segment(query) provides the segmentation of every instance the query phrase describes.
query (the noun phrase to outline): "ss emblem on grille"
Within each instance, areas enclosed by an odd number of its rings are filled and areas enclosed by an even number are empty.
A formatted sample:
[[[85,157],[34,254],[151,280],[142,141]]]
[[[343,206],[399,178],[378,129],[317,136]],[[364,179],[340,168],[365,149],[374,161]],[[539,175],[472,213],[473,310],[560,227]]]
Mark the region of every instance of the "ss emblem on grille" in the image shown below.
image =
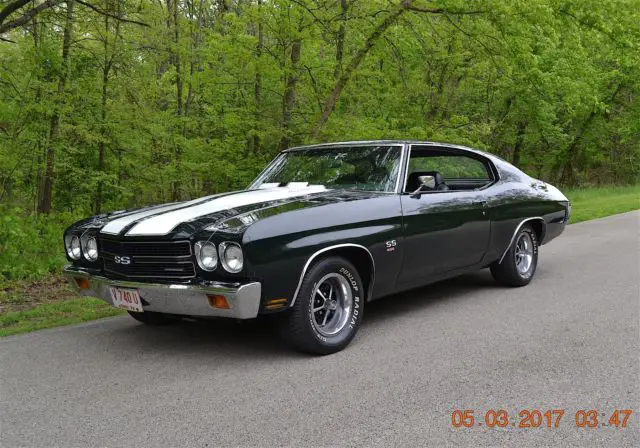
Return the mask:
[[[126,256],[115,256],[114,258],[114,262],[117,264],[128,265],[131,263],[130,257]]]

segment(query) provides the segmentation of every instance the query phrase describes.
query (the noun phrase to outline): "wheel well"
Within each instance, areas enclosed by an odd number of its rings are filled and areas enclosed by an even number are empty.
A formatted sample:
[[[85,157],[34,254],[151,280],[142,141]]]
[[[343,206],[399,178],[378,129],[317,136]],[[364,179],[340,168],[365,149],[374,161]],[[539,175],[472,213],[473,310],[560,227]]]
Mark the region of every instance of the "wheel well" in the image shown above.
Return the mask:
[[[527,222],[532,228],[534,231],[538,240],[538,244],[542,244],[542,242],[546,232],[546,224],[545,224],[543,219],[534,219]]]
[[[314,260],[314,262],[321,259],[332,256],[339,256],[344,258],[351,262],[357,270],[363,283],[365,292],[365,298],[370,299],[372,290],[374,275],[374,269],[373,260],[371,254],[364,247],[354,246],[345,246],[341,247],[337,247],[324,252]]]
[[[517,234],[522,227],[523,226],[528,225],[532,228],[535,233],[538,240],[538,244],[541,245],[543,244],[543,240],[545,236],[546,230],[546,224],[543,218],[539,217],[534,218],[528,218],[520,222],[514,231],[510,241],[498,262],[500,264],[503,260],[511,246],[513,245]]]

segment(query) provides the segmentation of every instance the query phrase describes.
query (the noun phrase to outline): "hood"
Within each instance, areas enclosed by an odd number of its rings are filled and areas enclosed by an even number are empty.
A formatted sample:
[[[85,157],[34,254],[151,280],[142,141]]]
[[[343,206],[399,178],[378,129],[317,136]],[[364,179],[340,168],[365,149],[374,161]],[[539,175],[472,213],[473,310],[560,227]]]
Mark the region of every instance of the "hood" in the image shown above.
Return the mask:
[[[282,187],[270,185],[256,190],[247,190],[220,194],[189,201],[149,207],[135,210],[123,211],[98,216],[76,223],[73,227],[86,229],[90,228],[99,229],[100,234],[106,236],[135,237],[159,237],[173,235],[177,237],[184,237],[210,226],[252,213],[272,209],[281,212],[301,207],[311,206],[332,201],[331,196],[340,201],[345,193],[327,189],[323,186],[304,183],[293,183]],[[245,220],[245,225],[251,224]]]

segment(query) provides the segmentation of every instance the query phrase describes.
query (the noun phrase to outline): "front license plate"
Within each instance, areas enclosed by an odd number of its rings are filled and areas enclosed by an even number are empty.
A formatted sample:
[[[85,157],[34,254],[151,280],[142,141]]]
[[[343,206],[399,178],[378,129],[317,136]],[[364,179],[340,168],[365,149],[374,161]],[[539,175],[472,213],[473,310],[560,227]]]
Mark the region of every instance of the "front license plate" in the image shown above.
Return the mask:
[[[120,308],[130,311],[139,312],[143,312],[142,304],[139,293],[137,289],[129,289],[113,287],[110,287],[110,290],[113,303],[114,306]]]

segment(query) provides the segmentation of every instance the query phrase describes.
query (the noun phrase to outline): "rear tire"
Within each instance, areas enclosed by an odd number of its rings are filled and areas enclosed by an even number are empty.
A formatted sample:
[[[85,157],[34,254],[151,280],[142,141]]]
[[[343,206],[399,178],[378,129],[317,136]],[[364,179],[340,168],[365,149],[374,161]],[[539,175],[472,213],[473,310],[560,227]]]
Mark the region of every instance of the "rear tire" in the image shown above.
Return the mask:
[[[170,325],[178,322],[180,318],[175,316],[154,312],[135,312],[127,311],[131,317],[140,322],[149,325],[157,326],[161,326]]]
[[[355,267],[343,257],[328,257],[313,264],[304,276],[296,301],[291,310],[282,316],[279,329],[286,342],[302,352],[324,355],[337,352],[345,348],[356,335],[362,319],[365,299],[363,283]]]
[[[532,227],[528,225],[524,225],[518,232],[513,242],[509,248],[501,263],[497,262],[493,263],[490,267],[491,272],[495,280],[501,285],[518,287],[526,285],[530,283],[536,271],[538,256],[538,242],[536,234]]]

